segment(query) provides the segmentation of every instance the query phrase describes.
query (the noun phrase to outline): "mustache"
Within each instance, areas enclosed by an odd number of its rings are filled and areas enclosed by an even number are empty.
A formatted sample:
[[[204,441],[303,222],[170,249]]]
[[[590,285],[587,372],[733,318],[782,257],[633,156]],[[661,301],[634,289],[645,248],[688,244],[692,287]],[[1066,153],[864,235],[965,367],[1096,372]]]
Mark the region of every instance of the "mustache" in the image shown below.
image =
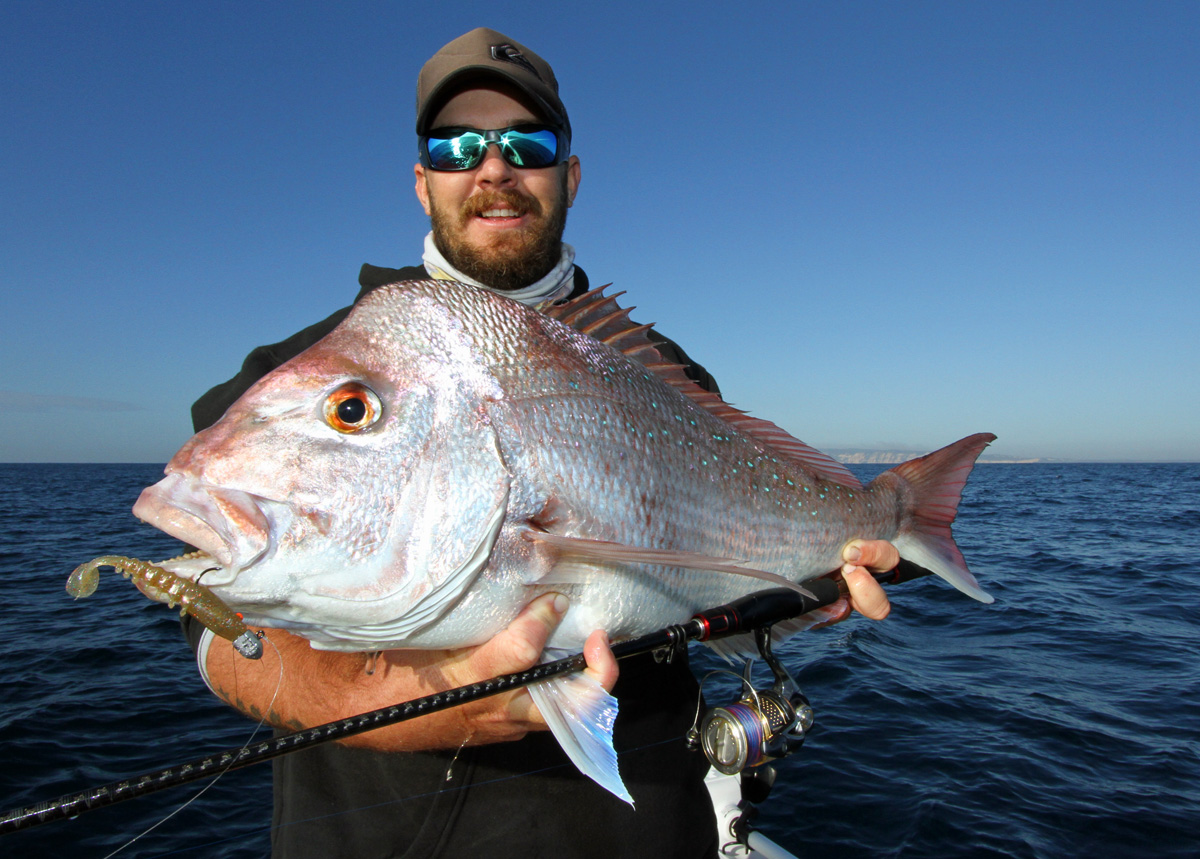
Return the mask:
[[[469,198],[463,203],[460,214],[464,221],[492,209],[500,208],[511,209],[522,215],[528,213],[538,216],[542,216],[542,205],[537,198],[512,189],[483,191]]]

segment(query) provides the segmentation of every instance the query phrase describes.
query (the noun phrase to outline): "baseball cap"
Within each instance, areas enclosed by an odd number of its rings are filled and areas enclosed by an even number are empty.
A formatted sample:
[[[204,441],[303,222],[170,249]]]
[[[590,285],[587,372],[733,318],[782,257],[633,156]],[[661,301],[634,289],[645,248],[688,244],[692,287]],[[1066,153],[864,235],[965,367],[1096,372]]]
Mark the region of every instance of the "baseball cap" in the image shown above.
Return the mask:
[[[476,79],[499,77],[514,85],[530,98],[543,111],[545,120],[563,129],[569,140],[571,131],[567,112],[558,94],[558,84],[551,66],[537,54],[514,40],[494,30],[481,27],[468,32],[445,45],[424,64],[418,77],[416,133],[421,136],[430,132],[430,124],[446,97]]]

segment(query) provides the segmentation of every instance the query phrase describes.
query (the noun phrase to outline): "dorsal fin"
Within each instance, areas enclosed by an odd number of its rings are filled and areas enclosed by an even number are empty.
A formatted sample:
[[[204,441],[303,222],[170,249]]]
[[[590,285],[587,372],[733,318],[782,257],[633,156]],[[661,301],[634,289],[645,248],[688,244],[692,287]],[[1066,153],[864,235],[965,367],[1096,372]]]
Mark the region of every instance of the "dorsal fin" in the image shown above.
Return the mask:
[[[842,463],[795,438],[773,423],[753,417],[723,401],[719,396],[703,389],[686,376],[682,365],[665,361],[647,334],[653,325],[633,323],[628,317],[633,308],[621,308],[616,301],[624,292],[608,296],[603,294],[611,284],[599,287],[563,304],[538,307],[543,313],[604,343],[645,366],[663,381],[680,391],[703,409],[732,425],[737,431],[767,446],[825,478],[852,488],[861,488],[861,483]]]

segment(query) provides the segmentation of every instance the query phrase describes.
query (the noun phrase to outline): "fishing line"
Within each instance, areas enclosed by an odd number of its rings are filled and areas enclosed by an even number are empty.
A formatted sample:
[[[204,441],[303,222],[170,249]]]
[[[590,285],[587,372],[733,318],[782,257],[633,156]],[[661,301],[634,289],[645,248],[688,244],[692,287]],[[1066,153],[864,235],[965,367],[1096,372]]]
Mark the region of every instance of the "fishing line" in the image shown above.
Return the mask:
[[[727,675],[734,678],[738,682],[741,689],[752,688],[747,678],[727,668],[718,668],[709,671],[700,679],[698,685],[697,706],[692,727],[687,735],[689,741],[698,740],[702,709],[704,701],[704,684],[711,678],[717,675]],[[753,659],[747,659],[746,664],[752,663]]]
[[[455,751],[453,756],[447,766],[444,778],[445,783],[451,781],[453,777],[453,769],[455,764],[458,760],[463,750],[468,744],[473,736],[473,730],[462,742]]]
[[[220,780],[232,767],[232,762],[222,770],[209,782],[185,802],[164,817],[102,858],[110,859],[176,816],[202,796]],[[283,676],[283,659],[277,648],[266,635],[262,634],[260,638],[268,643],[275,652],[279,663],[279,671],[276,688],[262,718],[253,729],[250,735],[240,748],[246,749],[266,723],[266,713],[270,713],[274,703],[281,691]]]

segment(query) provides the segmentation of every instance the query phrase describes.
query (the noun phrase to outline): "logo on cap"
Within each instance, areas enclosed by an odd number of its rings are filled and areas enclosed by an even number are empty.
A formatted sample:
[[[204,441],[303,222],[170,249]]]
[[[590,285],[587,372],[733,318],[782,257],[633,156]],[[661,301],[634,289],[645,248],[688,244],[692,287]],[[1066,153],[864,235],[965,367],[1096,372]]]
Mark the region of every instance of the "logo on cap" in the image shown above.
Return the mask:
[[[491,45],[491,55],[494,60],[502,62],[508,62],[519,66],[527,70],[540,80],[541,78],[534,66],[525,58],[517,48],[510,44]]]

